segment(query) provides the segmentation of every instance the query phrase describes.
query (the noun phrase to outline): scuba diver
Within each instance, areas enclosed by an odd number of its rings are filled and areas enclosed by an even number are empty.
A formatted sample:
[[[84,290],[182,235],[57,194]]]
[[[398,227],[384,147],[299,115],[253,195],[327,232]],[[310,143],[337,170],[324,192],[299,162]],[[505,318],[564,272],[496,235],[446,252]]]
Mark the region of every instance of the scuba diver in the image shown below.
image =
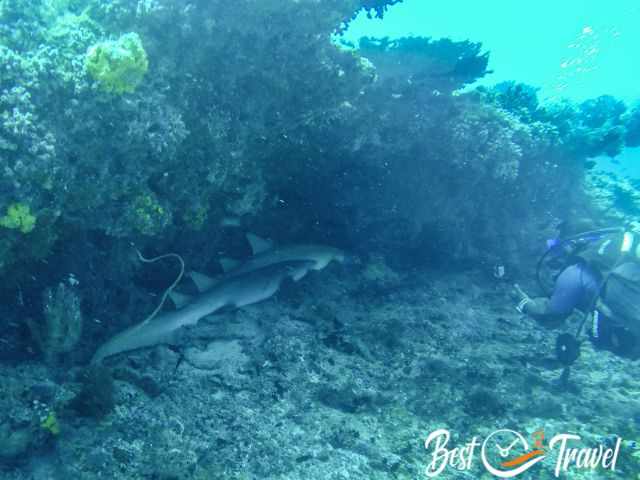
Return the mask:
[[[577,232],[576,226],[565,223],[559,227],[560,238],[548,241],[548,249],[538,262],[537,280],[547,297],[530,298],[516,283],[513,290],[519,301],[516,308],[519,312],[530,316],[547,328],[557,328],[576,308],[585,314],[575,336],[564,334],[558,337],[556,351],[559,360],[566,365],[571,365],[579,356],[579,344],[577,339],[586,323],[589,337],[596,348],[606,349],[618,355],[630,358],[640,358],[640,232],[617,228],[594,230],[567,236],[567,230]],[[548,288],[543,281],[541,273],[544,269],[552,269],[553,288]]]

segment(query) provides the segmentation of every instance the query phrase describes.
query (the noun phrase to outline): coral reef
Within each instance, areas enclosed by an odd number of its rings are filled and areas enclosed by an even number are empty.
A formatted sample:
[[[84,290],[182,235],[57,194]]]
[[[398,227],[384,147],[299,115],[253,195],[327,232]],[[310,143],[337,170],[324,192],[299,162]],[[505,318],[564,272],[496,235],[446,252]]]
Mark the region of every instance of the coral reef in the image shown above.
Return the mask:
[[[80,391],[67,403],[67,408],[72,411],[77,415],[84,417],[90,417],[99,419],[110,413],[113,409],[115,404],[114,399],[114,384],[112,374],[108,369],[98,366],[91,366],[81,373],[80,380],[82,385]]]
[[[542,107],[538,103],[535,90],[531,86],[506,82],[495,87],[490,91],[483,90],[491,100],[507,110],[515,114],[525,123],[545,123],[554,129],[553,133],[568,152],[576,159],[582,159],[605,155],[613,157],[619,154],[625,145],[625,140],[630,134],[632,139],[633,126],[632,117],[626,115],[627,107],[623,102],[607,95],[583,102],[577,105],[565,100]]]
[[[626,139],[625,138],[626,144],[630,147],[640,147],[640,106],[636,106],[631,112],[628,119]]]
[[[71,286],[61,282],[55,289],[49,287],[44,293],[44,315],[45,323],[41,325],[32,320],[28,320],[29,329],[40,350],[44,355],[47,363],[54,363],[60,354],[67,353],[74,349],[81,337],[83,325],[83,317],[80,305],[80,299],[76,290]]]
[[[60,426],[56,417],[55,412],[51,411],[48,414],[41,423],[41,428],[49,432],[55,436],[60,434]]]
[[[439,88],[439,93],[448,93],[467,84],[472,83],[487,74],[488,53],[480,53],[481,44],[467,41],[461,42],[454,42],[448,39],[441,39],[437,41],[421,37],[408,37],[391,40],[387,38],[380,39],[365,37],[360,39],[357,49],[360,55],[372,61],[382,81],[391,77],[404,82],[421,83],[426,88],[430,87]]]
[[[329,34],[361,7],[380,15],[394,2],[335,1],[320,5],[309,1],[287,3],[269,2],[199,3],[195,9],[166,0],[149,2],[80,0],[72,2],[8,2],[2,9],[0,99],[3,111],[0,124],[1,203],[29,205],[31,215],[46,227],[48,246],[38,236],[3,238],[0,275],[11,276],[50,254],[54,240],[64,250],[68,231],[98,231],[112,238],[170,244],[180,241],[186,229],[197,233],[190,241],[203,243],[219,235],[211,230],[229,216],[278,232],[283,222],[291,226],[291,236],[303,231],[336,238],[347,246],[376,242],[385,253],[398,249],[394,236],[409,240],[409,249],[421,249],[423,238],[439,238],[424,256],[428,261],[449,238],[457,238],[453,257],[479,259],[497,255],[505,241],[496,225],[507,225],[520,236],[509,249],[524,248],[530,226],[542,218],[523,221],[521,210],[533,200],[555,206],[549,216],[561,217],[566,208],[556,200],[580,172],[586,157],[618,151],[632,118],[615,99],[603,98],[577,106],[539,107],[534,94],[512,84],[489,92],[459,94],[461,88],[486,74],[487,56],[478,43],[418,38],[361,40],[358,52],[339,48],[327,41]],[[366,233],[391,220],[395,226],[383,237]],[[304,206],[309,215],[289,221],[288,214]],[[486,188],[496,192],[492,197],[477,194]],[[481,232],[472,240],[470,231]]]
[[[23,461],[29,462],[48,437],[54,437],[58,461],[33,460],[33,466],[50,463],[58,475],[134,476],[144,472],[149,476],[176,478],[338,478],[413,478],[423,474],[427,461],[424,448],[425,433],[445,426],[465,441],[475,435],[484,437],[500,426],[530,433],[543,427],[548,435],[568,431],[580,434],[588,445],[598,445],[614,432],[629,441],[640,437],[640,410],[634,397],[640,385],[624,360],[584,344],[581,359],[573,370],[571,383],[576,390],[562,391],[556,383],[562,368],[551,356],[554,333],[532,328],[509,306],[507,284],[487,282],[486,273],[480,270],[446,274],[439,272],[399,273],[388,271],[366,279],[336,270],[331,278],[310,276],[307,288],[317,293],[245,309],[209,323],[184,341],[189,351],[182,362],[178,353],[162,346],[115,362],[113,384],[98,374],[90,381],[83,371],[65,384],[44,385],[48,373],[34,364],[18,372],[1,367],[0,388],[9,395],[0,399],[2,425],[16,436],[12,445],[21,446]],[[111,385],[111,404],[97,416],[67,407],[101,401],[105,385]],[[618,462],[619,474],[631,479],[636,467],[632,443],[625,443]],[[41,428],[55,402],[57,398],[61,433],[55,436]],[[553,478],[553,462],[546,462],[533,478]],[[374,297],[355,294],[356,289],[368,291],[370,283],[382,284]],[[381,332],[397,332],[398,342],[380,343]],[[2,472],[8,480],[22,479],[17,468]],[[480,461],[469,474],[474,478],[484,478]],[[32,407],[34,397],[49,407]],[[24,393],[23,382],[33,386]]]
[[[0,226],[11,229],[16,229],[25,234],[30,232],[35,228],[36,222],[36,217],[31,214],[29,206],[17,203],[19,204],[12,204],[7,208],[6,215],[0,218]]]
[[[374,11],[377,17],[382,18],[384,14],[389,7],[402,2],[402,0],[361,0],[362,7],[367,11],[369,16],[371,16],[371,11]]]
[[[586,183],[586,191],[590,200],[590,205],[593,210],[593,215],[604,219],[611,224],[640,226],[638,219],[640,212],[640,180],[627,178],[617,174],[596,169],[588,175]]]
[[[132,93],[142,81],[148,69],[148,59],[140,38],[136,33],[127,33],[116,40],[102,42],[90,47],[86,55],[85,63],[87,71],[104,91],[115,94]]]

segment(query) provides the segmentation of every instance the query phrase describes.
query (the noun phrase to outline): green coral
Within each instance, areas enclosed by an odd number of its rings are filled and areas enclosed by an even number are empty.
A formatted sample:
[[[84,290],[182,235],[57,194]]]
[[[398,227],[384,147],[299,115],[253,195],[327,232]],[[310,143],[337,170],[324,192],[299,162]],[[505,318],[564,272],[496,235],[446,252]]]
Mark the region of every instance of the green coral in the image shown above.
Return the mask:
[[[47,431],[53,435],[56,436],[60,434],[60,426],[56,417],[55,412],[51,411],[47,416],[41,423],[41,428]]]
[[[36,222],[36,217],[31,212],[29,206],[21,203],[14,203],[7,208],[6,215],[0,218],[0,226],[11,229],[18,230],[23,233],[29,233],[35,228]]]
[[[148,58],[140,37],[135,33],[128,33],[116,40],[102,42],[92,46],[88,49],[85,59],[85,66],[88,73],[99,85],[103,91],[114,94],[132,93],[142,81],[148,69]]]
[[[187,211],[183,215],[183,220],[188,226],[194,230],[199,231],[205,226],[208,216],[208,207],[204,205],[197,205],[192,207]]]
[[[145,235],[154,235],[161,231],[169,222],[171,217],[170,213],[160,204],[156,196],[151,193],[144,193],[136,197],[133,201],[131,205],[127,216],[135,229]]]

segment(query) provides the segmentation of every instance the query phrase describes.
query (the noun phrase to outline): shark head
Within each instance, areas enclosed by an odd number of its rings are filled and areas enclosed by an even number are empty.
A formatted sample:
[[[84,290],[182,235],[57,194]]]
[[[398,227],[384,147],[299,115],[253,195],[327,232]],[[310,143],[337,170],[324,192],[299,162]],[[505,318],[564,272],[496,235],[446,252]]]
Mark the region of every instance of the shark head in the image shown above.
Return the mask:
[[[360,258],[357,255],[349,253],[337,248],[325,246],[315,246],[315,251],[313,257],[315,262],[314,269],[319,270],[323,269],[332,262],[336,262],[348,267],[359,265],[361,264]]]

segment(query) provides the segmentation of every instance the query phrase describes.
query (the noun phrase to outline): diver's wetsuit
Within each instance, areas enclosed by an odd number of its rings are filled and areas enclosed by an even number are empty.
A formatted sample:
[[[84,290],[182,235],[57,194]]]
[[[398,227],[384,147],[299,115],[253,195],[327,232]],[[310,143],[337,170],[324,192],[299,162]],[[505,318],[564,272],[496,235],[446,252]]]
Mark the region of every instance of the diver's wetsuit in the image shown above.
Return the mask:
[[[557,278],[551,298],[539,297],[531,300],[523,306],[523,312],[528,314],[548,327],[556,327],[571,314],[574,308],[585,311],[591,307],[599,289],[600,276],[583,261],[565,268]]]

